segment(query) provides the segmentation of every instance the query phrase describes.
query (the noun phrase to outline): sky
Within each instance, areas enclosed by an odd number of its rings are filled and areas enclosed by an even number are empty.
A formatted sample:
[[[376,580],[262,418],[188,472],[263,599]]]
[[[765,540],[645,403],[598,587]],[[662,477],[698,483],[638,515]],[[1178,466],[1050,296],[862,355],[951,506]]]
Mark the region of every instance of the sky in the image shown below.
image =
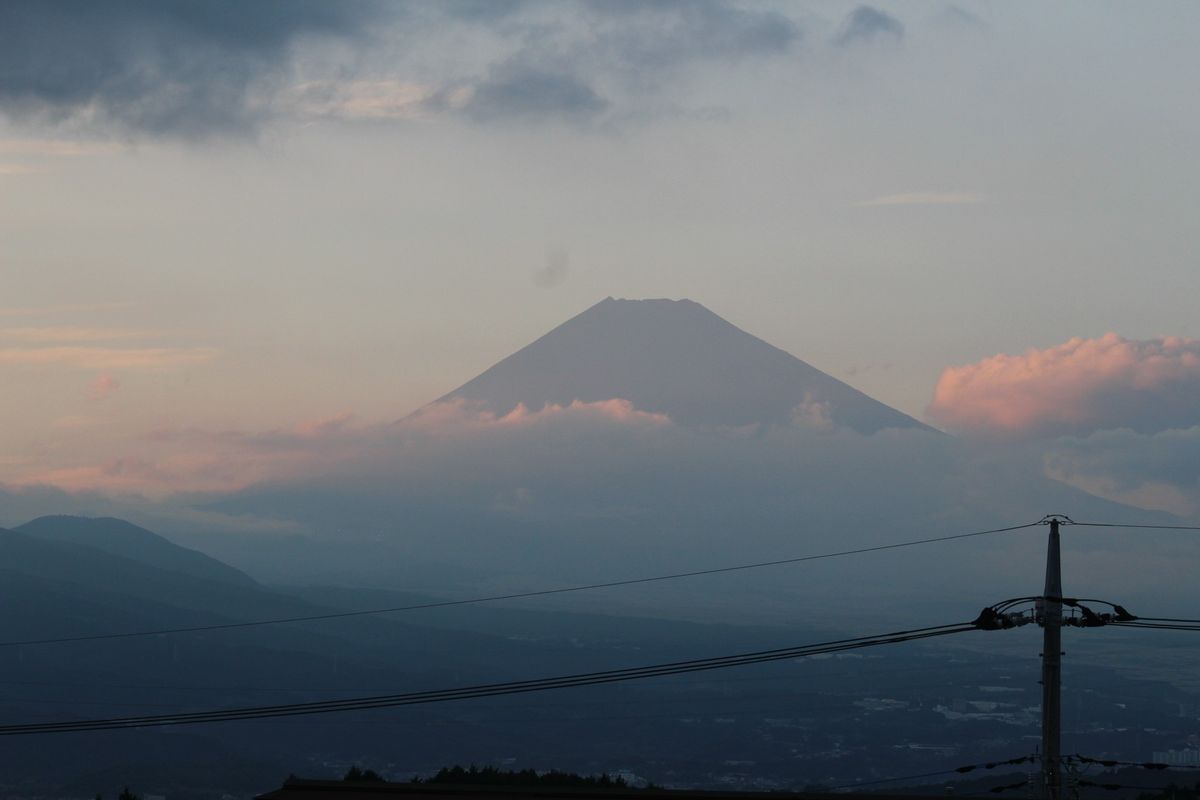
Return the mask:
[[[899,410],[971,439],[1026,447],[1038,440],[1045,473],[1082,488],[1180,514],[1200,514],[1200,316],[1195,221],[1200,215],[1200,108],[1193,102],[1200,7],[1187,3],[757,3],[728,0],[569,2],[171,2],[62,2],[0,5],[0,387],[0,485],[139,494],[231,490],[274,476],[295,458],[258,445],[364,430],[406,416],[606,296],[687,298]],[[236,464],[205,455],[217,442],[256,451]]]

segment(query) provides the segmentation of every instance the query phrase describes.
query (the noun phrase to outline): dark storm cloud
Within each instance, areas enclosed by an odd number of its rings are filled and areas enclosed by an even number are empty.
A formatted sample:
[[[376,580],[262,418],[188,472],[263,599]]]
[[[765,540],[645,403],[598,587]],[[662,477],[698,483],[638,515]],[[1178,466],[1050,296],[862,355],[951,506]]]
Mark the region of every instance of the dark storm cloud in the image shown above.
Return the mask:
[[[904,37],[905,29],[900,21],[886,13],[870,6],[860,5],[848,16],[841,31],[834,39],[834,43],[840,46],[846,46],[861,42],[889,36],[898,40]]]
[[[294,41],[305,36],[355,37],[386,8],[371,0],[324,2],[317,0],[105,0],[60,0],[53,2],[18,0],[0,4],[0,111],[9,117],[110,126],[139,132],[193,137],[250,131],[267,112],[255,88],[286,73]]]

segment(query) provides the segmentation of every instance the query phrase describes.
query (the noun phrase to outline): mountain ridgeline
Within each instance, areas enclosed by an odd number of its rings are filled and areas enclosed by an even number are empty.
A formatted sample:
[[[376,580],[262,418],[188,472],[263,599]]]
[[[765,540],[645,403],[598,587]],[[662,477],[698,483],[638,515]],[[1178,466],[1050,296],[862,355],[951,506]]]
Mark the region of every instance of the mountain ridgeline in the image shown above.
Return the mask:
[[[628,300],[607,298],[571,319],[443,397],[438,402],[462,399],[502,416],[520,404],[534,411],[546,405],[624,399],[642,411],[666,414],[676,423],[699,427],[733,427],[790,424],[798,410],[817,409],[834,424],[869,434],[888,428],[928,428],[920,422],[872,398],[782,350],[734,326],[698,303],[663,299]]]
[[[135,560],[147,566],[196,578],[243,586],[252,586],[255,582],[244,573],[198,551],[181,547],[154,533],[124,520],[113,518],[90,518],[61,515],[52,515],[38,518],[17,527],[16,531],[37,540],[72,544],[100,550],[110,555]]]

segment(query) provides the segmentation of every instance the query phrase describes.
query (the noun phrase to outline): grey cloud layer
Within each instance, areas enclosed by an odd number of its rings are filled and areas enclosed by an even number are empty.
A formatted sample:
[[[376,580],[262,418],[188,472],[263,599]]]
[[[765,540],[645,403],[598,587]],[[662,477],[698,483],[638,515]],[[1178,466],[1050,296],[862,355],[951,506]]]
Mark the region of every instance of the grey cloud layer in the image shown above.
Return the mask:
[[[306,35],[358,36],[381,9],[373,0],[328,3],[317,0],[258,0],[248,4],[236,0],[176,1],[135,0],[27,2],[0,3],[0,106],[9,116],[116,126],[146,132],[193,136],[252,128],[267,111],[255,98],[257,88],[284,75],[295,42]]]
[[[472,94],[464,109],[476,121],[489,121],[508,117],[525,118],[539,118],[556,117],[579,120],[592,118],[608,109],[611,103],[585,82],[567,72],[534,63],[509,62],[493,68],[487,77],[474,84]]]
[[[1200,514],[1200,427],[1162,431],[1148,435],[1125,429],[1101,431],[1082,438],[1064,438],[1053,443],[1045,456],[1046,470],[1054,477],[1085,489],[1151,508],[1159,508],[1181,514]]]
[[[414,85],[418,73],[428,92],[423,100],[397,103],[397,114],[460,114],[473,122],[562,120],[584,124],[633,111],[639,100],[657,102],[682,71],[697,65],[788,55],[804,37],[799,22],[770,6],[719,0],[579,0],[557,3],[546,0],[460,1],[437,4],[351,0],[344,2],[264,0],[257,2],[178,0],[65,0],[51,4],[21,0],[0,5],[0,113],[24,123],[71,124],[81,129],[190,137],[253,132],[269,119],[312,112],[295,102],[360,80]],[[904,24],[885,12],[863,4],[848,14],[833,44],[844,46],[883,37],[903,38]],[[444,49],[464,46],[455,33],[465,31],[471,41],[491,40],[481,66],[466,66],[477,54],[464,52],[460,74],[429,74],[427,61],[451,70]],[[351,45],[339,64],[306,70],[306,44],[318,38]],[[336,115],[336,104],[323,103],[324,115]]]
[[[978,447],[923,430],[890,430],[871,435],[807,425],[698,432],[614,400],[496,417],[457,403],[441,403],[395,425],[359,427],[343,417],[299,430],[251,434],[189,430],[163,433],[146,442],[148,467],[160,473],[177,469],[261,477],[251,487],[176,498],[186,514],[202,513],[230,528],[286,529],[331,544],[342,572],[393,581],[397,566],[428,576],[431,586],[448,578],[436,565],[453,564],[456,579],[553,583],[688,569],[848,549],[1032,521],[1053,510],[1091,520],[1168,522],[1171,517],[1117,506],[1041,476],[1041,451],[1031,447]],[[854,585],[856,598],[878,598],[890,592],[938,603],[952,590],[967,601],[964,612],[1016,592],[1045,547],[1036,530],[1017,535],[925,550],[890,551],[884,556],[824,564],[817,570],[755,573],[756,586],[765,592],[830,594]],[[1121,535],[1088,535],[1089,572],[1078,581],[1079,592],[1112,579],[1131,600],[1138,590],[1163,602],[1159,579],[1139,583],[1128,576],[1139,555]],[[62,509],[62,494],[34,489],[24,493],[25,517]],[[1193,582],[1180,580],[1179,600],[1195,601]],[[315,561],[292,566],[303,571],[332,568],[314,555]],[[1191,540],[1188,558],[1200,557],[1200,541]],[[376,547],[393,548],[395,558],[380,559]],[[1165,472],[1187,468],[1187,457]],[[170,453],[187,455],[173,464]]]
[[[594,0],[584,5],[591,15],[595,49],[598,56],[637,68],[667,68],[698,59],[729,58],[785,53],[801,36],[801,30],[793,20],[773,10],[743,8],[721,0],[668,0],[664,2],[617,1]]]
[[[802,35],[797,24],[782,14],[765,8],[744,8],[722,0],[666,0],[662,2],[584,0],[575,4],[526,3],[519,8],[529,14],[511,19],[522,32],[518,49],[506,60],[493,66],[484,77],[465,81],[472,93],[463,110],[477,122],[507,118],[558,118],[590,122],[619,104],[618,96],[656,91],[676,71],[696,62],[733,60],[784,54]]]
[[[867,5],[863,5],[856,8],[848,17],[841,31],[833,41],[841,47],[882,37],[903,38],[905,31],[903,24],[898,20],[885,12]]]
[[[614,416],[599,406],[561,409],[511,420],[475,419],[450,407],[448,419],[413,420],[362,436],[363,450],[333,470],[226,496],[208,508],[249,519],[293,520],[317,536],[391,542],[417,563],[452,563],[470,573],[582,580],[659,569],[685,569],[841,549],[1035,520],[1051,509],[1066,508],[1083,518],[1154,517],[1146,512],[1129,511],[1040,477],[1037,455],[1023,450],[979,452],[948,437],[921,431],[886,431],[872,436],[800,426],[719,433],[698,432],[660,420]],[[791,574],[757,575],[765,589],[829,592],[853,583],[860,594],[920,593],[923,584],[894,576],[920,574],[933,561],[944,575],[930,591],[942,592],[952,582],[961,590],[1010,592],[1043,545],[1031,532],[1026,553],[1017,540],[999,540],[957,550],[894,553],[874,561],[827,565],[798,585]],[[1111,563],[1127,563],[1117,542]]]
[[[265,0],[246,4],[230,0],[116,0],[43,3],[21,0],[0,5],[0,113],[21,122],[188,137],[250,132],[270,118],[297,111],[280,100],[303,69],[306,43],[319,38],[353,45],[353,52],[323,80],[408,80],[406,69],[421,72],[422,50],[459,46],[452,34],[465,28],[493,39],[496,51],[482,69],[435,77],[425,107],[427,111],[458,112],[479,123],[506,118],[593,120],[611,109],[618,100],[604,84],[619,84],[627,94],[658,85],[665,73],[689,63],[785,53],[800,36],[799,26],[783,14],[763,7],[745,7],[721,0],[650,2],[455,2],[442,4]],[[359,75],[365,60],[373,64],[371,75]]]

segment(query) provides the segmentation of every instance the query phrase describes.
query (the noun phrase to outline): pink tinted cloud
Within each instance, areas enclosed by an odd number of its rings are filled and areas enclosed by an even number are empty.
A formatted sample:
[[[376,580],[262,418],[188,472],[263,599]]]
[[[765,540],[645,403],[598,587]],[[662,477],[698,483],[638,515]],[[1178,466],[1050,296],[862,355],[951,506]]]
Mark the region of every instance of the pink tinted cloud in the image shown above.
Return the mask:
[[[71,492],[95,490],[117,494],[130,494],[153,495],[163,486],[173,481],[173,476],[161,466],[135,456],[122,456],[109,459],[99,464],[53,468],[33,472],[17,482],[17,486],[50,486]]]
[[[110,395],[120,387],[120,383],[115,377],[108,373],[102,373],[95,378],[89,385],[88,392],[88,397],[93,400],[100,400]]]
[[[219,353],[216,349],[208,347],[176,348],[163,347],[149,348],[122,348],[71,346],[0,348],[0,365],[43,366],[55,365],[85,369],[159,369],[203,363],[215,359]]]
[[[90,491],[158,497],[184,492],[233,492],[262,482],[285,482],[347,469],[388,474],[394,465],[408,458],[410,444],[425,441],[438,448],[443,444],[475,442],[489,436],[541,435],[549,428],[574,432],[638,431],[671,424],[665,415],[639,411],[627,400],[615,399],[595,402],[575,401],[566,405],[550,404],[534,412],[521,405],[500,416],[459,400],[433,404],[395,425],[361,425],[350,412],[257,432],[191,428],[157,429],[123,445],[120,456],[80,463],[31,468],[14,483],[24,486],[47,485],[70,491]]]
[[[608,400],[585,402],[577,399],[566,405],[549,403],[537,411],[531,411],[521,403],[506,415],[495,420],[497,424],[512,425],[527,424],[543,420],[559,418],[563,419],[574,418],[583,419],[587,418],[629,424],[644,424],[657,425],[666,424],[670,421],[667,415],[661,413],[647,412],[636,409],[630,401],[618,398],[613,398]]]
[[[514,428],[554,422],[611,422],[636,425],[662,425],[671,423],[666,414],[638,410],[630,401],[619,398],[587,402],[577,399],[566,405],[550,403],[535,411],[521,403],[505,414],[497,414],[487,410],[481,405],[457,398],[430,404],[397,424],[402,427],[415,431],[428,432],[455,432],[489,427],[498,428]]]
[[[311,438],[331,435],[345,431],[356,421],[356,415],[348,411],[344,411],[330,417],[305,420],[294,426],[295,433],[301,436]]]
[[[1200,424],[1200,341],[1176,337],[1137,341],[1110,333],[1096,339],[1076,338],[1046,349],[1032,349],[1021,355],[1000,354],[966,366],[946,368],[939,379],[928,412],[932,419],[952,430],[1023,437],[1089,433],[1098,430],[1125,428],[1146,433]]]

